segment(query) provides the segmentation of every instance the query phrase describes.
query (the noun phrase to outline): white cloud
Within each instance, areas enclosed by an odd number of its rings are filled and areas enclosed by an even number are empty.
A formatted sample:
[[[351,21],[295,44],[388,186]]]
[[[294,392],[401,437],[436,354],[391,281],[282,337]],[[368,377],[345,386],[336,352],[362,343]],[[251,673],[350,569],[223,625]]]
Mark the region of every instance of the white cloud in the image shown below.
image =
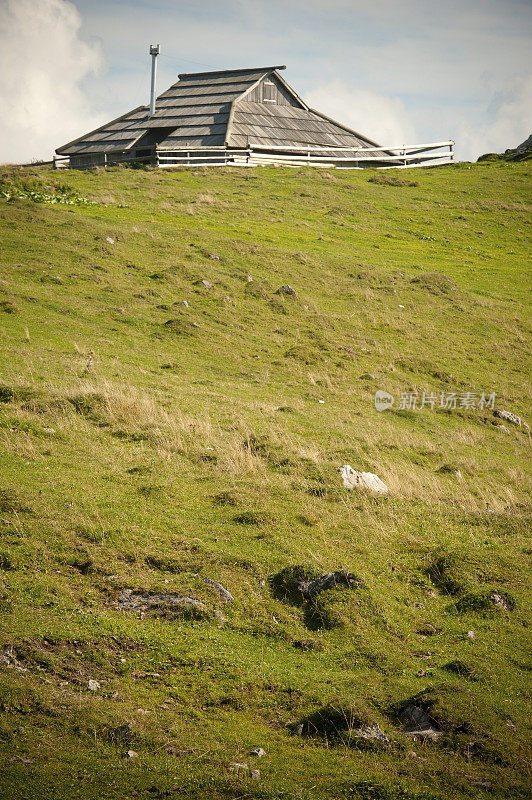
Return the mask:
[[[508,148],[514,148],[528,137],[532,130],[532,77],[517,77],[506,89],[493,92],[486,107],[485,121],[472,125],[463,122],[456,134],[459,156],[466,159],[476,159],[479,155],[489,152],[503,152]]]
[[[321,84],[306,95],[305,99],[309,105],[385,146],[390,145],[412,144],[417,138],[407,111],[401,99],[379,94],[368,90],[351,88],[339,80]]]
[[[65,0],[0,0],[0,104],[2,108],[0,123],[0,162],[51,158],[54,149],[69,140],[103,123],[104,119],[93,113],[80,85],[83,78],[99,69],[103,61],[99,46],[82,41],[79,37],[81,18],[75,6]]]

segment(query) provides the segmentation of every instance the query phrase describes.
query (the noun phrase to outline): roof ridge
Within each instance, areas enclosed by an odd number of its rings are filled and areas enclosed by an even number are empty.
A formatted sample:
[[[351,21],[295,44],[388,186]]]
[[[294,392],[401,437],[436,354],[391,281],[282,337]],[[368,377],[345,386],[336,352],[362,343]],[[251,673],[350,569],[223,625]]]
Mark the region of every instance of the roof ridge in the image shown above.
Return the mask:
[[[285,70],[287,65],[278,65],[276,66],[246,68],[227,70],[219,70],[190,73],[182,73],[178,74],[179,80],[193,77],[206,76],[246,73],[261,72],[267,72],[275,70]]]

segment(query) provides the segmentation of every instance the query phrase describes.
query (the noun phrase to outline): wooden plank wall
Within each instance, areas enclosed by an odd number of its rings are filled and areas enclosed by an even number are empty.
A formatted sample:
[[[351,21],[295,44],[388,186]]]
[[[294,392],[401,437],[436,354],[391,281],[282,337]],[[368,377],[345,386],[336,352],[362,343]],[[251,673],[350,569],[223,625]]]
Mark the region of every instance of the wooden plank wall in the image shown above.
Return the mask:
[[[294,99],[281,83],[273,76],[262,79],[258,85],[248,94],[246,95],[245,100],[249,102],[263,103],[263,84],[264,80],[271,81],[274,85],[272,97],[273,97],[275,104],[279,105],[300,107],[298,102]]]

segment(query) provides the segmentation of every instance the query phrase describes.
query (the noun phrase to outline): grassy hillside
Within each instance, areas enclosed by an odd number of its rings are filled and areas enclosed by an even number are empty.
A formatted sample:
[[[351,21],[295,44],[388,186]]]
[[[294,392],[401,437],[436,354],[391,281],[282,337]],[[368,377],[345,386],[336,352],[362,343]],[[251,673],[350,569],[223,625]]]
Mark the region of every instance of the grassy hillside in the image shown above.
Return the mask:
[[[525,428],[494,417],[491,407],[440,409],[439,396],[496,393],[495,406],[527,418],[529,396],[529,314],[530,164],[500,162],[395,172],[298,171],[289,169],[162,171],[121,169],[61,174],[41,169],[0,171],[0,465],[0,776],[5,798],[204,798],[413,800],[528,797],[529,608],[527,519],[529,434]],[[352,572],[361,582],[327,589],[313,600],[285,588],[288,575],[315,577],[335,570]],[[344,464],[378,474],[389,486],[389,496],[376,497],[345,489],[336,468]],[[192,597],[203,605],[161,605],[150,611],[124,608],[124,591]],[[435,742],[405,735],[404,708],[411,704],[428,713],[439,736]],[[403,392],[435,393],[435,408],[401,409],[399,398]],[[367,741],[355,732],[376,721],[390,743]],[[379,388],[395,396],[394,408],[379,413],[372,399]],[[228,768],[233,761],[260,770],[260,777]],[[206,577],[223,585],[235,599],[226,603]],[[295,288],[296,297],[277,292],[284,284]]]

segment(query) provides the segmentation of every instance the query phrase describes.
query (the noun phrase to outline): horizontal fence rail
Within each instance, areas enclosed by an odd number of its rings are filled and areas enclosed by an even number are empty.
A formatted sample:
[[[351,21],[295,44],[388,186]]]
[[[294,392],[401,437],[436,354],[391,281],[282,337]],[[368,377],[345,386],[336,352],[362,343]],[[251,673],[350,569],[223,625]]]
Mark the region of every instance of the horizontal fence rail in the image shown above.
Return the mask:
[[[133,153],[120,152],[77,154],[71,157],[54,157],[54,168],[74,167],[109,166],[123,163],[146,164],[166,168],[189,166],[257,166],[266,165],[334,167],[346,169],[358,169],[370,166],[383,169],[413,167],[441,163],[451,163],[454,159],[454,140],[412,145],[357,147],[337,146],[333,147],[313,146],[309,147],[252,145],[242,148],[231,148],[227,146],[215,146],[180,148],[154,148],[153,154],[136,157]]]

